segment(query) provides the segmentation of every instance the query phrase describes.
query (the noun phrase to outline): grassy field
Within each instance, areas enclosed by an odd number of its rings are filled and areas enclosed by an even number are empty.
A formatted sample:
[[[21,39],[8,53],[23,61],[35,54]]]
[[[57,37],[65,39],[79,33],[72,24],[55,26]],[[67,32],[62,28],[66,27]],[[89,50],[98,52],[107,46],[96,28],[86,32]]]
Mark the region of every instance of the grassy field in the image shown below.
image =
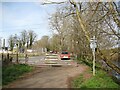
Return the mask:
[[[120,88],[120,85],[119,85],[113,81],[111,77],[107,75],[107,73],[101,70],[97,71],[97,72],[95,76],[90,76],[92,77],[86,80],[87,79],[85,79],[83,74],[82,73],[79,77],[72,81],[72,87],[75,88]]]
[[[33,67],[23,64],[15,64],[17,65],[12,65],[5,67],[2,68],[2,84],[5,85],[6,85],[13,81],[17,79],[22,75],[25,73],[29,72],[33,70]]]
[[[90,68],[91,69],[86,72],[82,74],[77,78],[72,81],[72,87],[75,88],[120,88],[120,85],[119,85],[116,83],[115,82],[105,71],[101,70],[100,65],[98,64],[96,64],[96,74],[94,77],[92,74],[92,62],[88,60],[79,59],[79,63],[84,64],[90,67]],[[87,79],[84,77],[86,73],[91,75],[91,78]]]

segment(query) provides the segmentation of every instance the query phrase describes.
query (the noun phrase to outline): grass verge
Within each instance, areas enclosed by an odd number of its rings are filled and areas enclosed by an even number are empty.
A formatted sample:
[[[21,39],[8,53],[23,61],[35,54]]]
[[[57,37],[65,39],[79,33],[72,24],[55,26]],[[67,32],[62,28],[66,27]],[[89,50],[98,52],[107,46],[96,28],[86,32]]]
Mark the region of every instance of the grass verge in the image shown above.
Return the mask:
[[[120,85],[119,85],[113,81],[113,79],[108,75],[107,74],[107,73],[101,70],[97,71],[96,75],[91,77],[91,78],[86,80],[84,76],[84,74],[81,74],[79,77],[72,81],[72,87],[75,88],[120,88]]]
[[[16,64],[12,65],[5,67],[2,68],[2,85],[6,85],[13,81],[17,79],[22,75],[25,73],[29,72],[33,70],[33,67],[23,64]]]
[[[120,88],[120,85],[119,85],[116,83],[115,82],[106,72],[100,69],[100,65],[98,63],[96,66],[96,75],[94,76],[92,76],[92,69],[82,74],[77,78],[75,79],[71,82],[72,86],[72,88]],[[89,66],[90,67],[92,67],[92,63],[86,60],[83,61],[84,60],[80,60],[84,62],[79,62],[82,63],[83,65],[83,63]],[[85,75],[86,73],[89,74],[91,74],[91,77],[86,79]]]

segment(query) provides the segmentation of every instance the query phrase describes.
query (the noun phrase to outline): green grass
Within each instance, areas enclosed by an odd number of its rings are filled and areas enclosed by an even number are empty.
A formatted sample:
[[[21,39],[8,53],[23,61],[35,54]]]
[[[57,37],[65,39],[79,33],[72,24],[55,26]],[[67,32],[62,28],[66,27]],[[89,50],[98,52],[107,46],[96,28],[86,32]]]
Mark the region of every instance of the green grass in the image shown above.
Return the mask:
[[[80,75],[79,78],[78,78],[74,80],[73,79],[72,86],[75,88],[120,88],[120,85],[119,85],[113,81],[113,80],[109,75],[108,77],[107,73],[101,70],[100,70],[98,71],[97,71],[96,75],[91,77],[90,79],[86,80],[85,79],[83,76],[85,74]]]
[[[2,67],[0,65],[0,88],[2,85]]]
[[[33,67],[23,64],[18,64],[14,65],[11,65],[7,67],[3,67],[2,70],[2,84],[5,85],[6,85],[13,81],[17,79],[22,75],[25,73],[29,72],[33,70]]]
[[[90,67],[90,69],[84,73],[79,76],[80,77],[72,81],[72,87],[77,88],[120,88],[120,85],[119,85],[116,83],[115,82],[105,71],[101,70],[101,67],[99,63],[96,63],[96,75],[91,77],[91,78],[86,80],[84,77],[84,74],[89,73],[87,74],[92,74],[92,60],[82,58],[78,58],[78,62],[81,64],[84,64]]]
[[[27,57],[39,56],[39,54],[35,53],[31,53],[27,54],[29,56]],[[19,54],[18,57],[21,58],[25,58],[25,54]]]
[[[92,71],[92,67],[93,63],[91,59],[79,58],[78,57],[77,62],[80,64],[84,64],[90,67]],[[100,71],[101,67],[100,63],[96,62],[95,67],[98,71],[99,69]]]

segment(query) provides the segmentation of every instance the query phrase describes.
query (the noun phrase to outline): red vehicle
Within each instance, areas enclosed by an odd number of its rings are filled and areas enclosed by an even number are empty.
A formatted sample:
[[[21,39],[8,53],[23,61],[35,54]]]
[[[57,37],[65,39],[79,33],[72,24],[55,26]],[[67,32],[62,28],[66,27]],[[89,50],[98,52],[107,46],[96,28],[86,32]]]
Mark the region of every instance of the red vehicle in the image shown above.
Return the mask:
[[[66,59],[70,59],[70,53],[69,53],[66,51],[62,51],[62,53],[60,55],[61,60]]]

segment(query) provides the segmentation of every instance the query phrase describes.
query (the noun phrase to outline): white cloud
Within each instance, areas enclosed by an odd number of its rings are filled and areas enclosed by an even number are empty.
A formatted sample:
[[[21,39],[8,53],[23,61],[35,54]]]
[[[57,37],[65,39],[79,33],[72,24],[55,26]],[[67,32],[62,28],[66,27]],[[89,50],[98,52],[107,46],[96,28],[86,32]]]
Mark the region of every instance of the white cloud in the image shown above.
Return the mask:
[[[1,0],[1,2],[41,2],[39,3],[47,2],[45,3],[49,2],[47,3],[52,2],[66,2],[70,0]],[[73,1],[80,2],[114,2],[112,1],[118,2],[120,0],[75,0]]]
[[[16,26],[20,26],[29,25],[37,23],[39,23],[41,21],[40,18],[41,16],[33,14],[32,14],[30,15],[29,15],[25,17],[24,17],[21,19],[17,19],[13,20],[12,24]],[[38,20],[39,22],[37,22]]]
[[[0,17],[0,30],[2,27],[2,3],[0,3],[0,14],[1,12]]]
[[[42,23],[43,22],[43,18],[41,17],[43,17],[41,13],[39,12],[35,12],[33,11],[26,14],[27,13],[18,13],[14,11],[8,10],[6,11],[4,11],[4,17],[3,18],[4,22],[4,26],[8,25],[8,27],[11,26],[9,27],[21,26],[34,24],[38,23]],[[19,15],[20,14],[22,15]]]
[[[4,31],[2,35],[4,38],[8,38],[11,35],[17,34],[19,35],[22,30],[26,29],[27,30],[31,30],[29,29],[36,31],[34,32],[38,34],[38,39],[39,39],[44,35],[50,35],[48,21],[48,16],[49,16],[47,12],[47,11],[51,13],[53,13],[53,11],[52,12],[51,9],[51,5],[50,7],[48,6],[42,6],[38,7],[37,5],[33,5],[33,3],[7,3],[8,4],[3,4],[5,5],[3,10],[4,16],[3,14],[4,18],[3,16],[4,24]],[[25,7],[20,7],[20,6],[24,6]],[[53,9],[53,8],[52,6],[52,11]],[[37,4],[36,2],[35,4]],[[40,25],[37,25],[38,24]]]
[[[43,0],[41,0],[1,0],[1,2],[39,2]]]

